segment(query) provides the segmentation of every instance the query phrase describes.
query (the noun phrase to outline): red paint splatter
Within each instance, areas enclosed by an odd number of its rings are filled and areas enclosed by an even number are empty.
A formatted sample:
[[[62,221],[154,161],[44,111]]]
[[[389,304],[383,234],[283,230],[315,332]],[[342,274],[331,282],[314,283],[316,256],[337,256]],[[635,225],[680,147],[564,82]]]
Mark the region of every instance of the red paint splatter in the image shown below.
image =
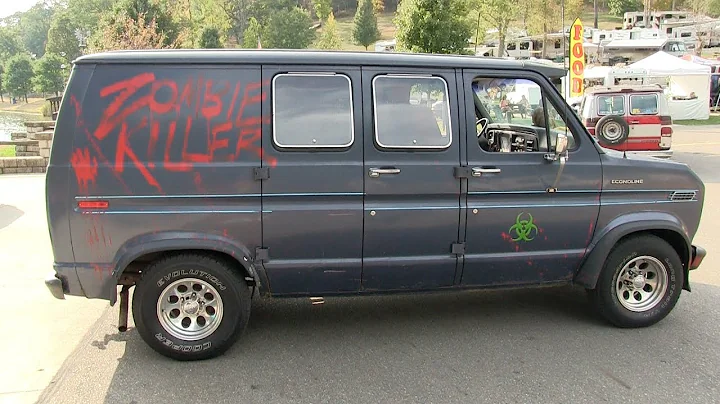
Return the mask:
[[[88,195],[90,183],[95,184],[97,176],[97,159],[91,156],[87,147],[83,149],[76,149],[73,153],[71,159],[71,165],[75,173],[79,192]]]
[[[508,233],[502,232],[501,235],[502,239],[506,241],[512,242],[512,238]]]
[[[228,231],[227,229],[223,229],[223,235],[224,237],[228,237]]]

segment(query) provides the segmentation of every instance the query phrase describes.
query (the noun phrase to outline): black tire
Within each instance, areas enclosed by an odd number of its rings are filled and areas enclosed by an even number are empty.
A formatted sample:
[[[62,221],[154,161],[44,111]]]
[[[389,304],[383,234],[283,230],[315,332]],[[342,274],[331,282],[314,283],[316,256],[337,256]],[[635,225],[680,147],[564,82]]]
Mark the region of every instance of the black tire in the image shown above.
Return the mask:
[[[143,340],[153,349],[163,355],[176,360],[199,360],[212,358],[221,355],[234,343],[246,327],[250,316],[251,295],[244,277],[228,263],[210,256],[194,254],[179,254],[162,259],[149,266],[137,284],[133,295],[132,310],[136,327]],[[180,338],[171,334],[162,324],[158,314],[158,302],[164,290],[175,282],[184,279],[199,284],[204,283],[213,287],[220,299],[222,314],[217,326],[212,333],[197,340]],[[212,311],[217,316],[218,312]]]
[[[627,141],[629,134],[629,125],[622,116],[614,115],[608,115],[601,118],[597,123],[595,127],[595,133],[601,144],[612,146],[619,145]]]
[[[613,248],[606,260],[597,282],[595,289],[588,291],[591,303],[601,316],[616,326],[626,328],[646,327],[654,324],[665,318],[674,307],[678,300],[684,284],[684,270],[680,259],[673,247],[661,238],[651,235],[641,235],[628,238]],[[662,293],[656,292],[656,304],[641,311],[633,311],[624,306],[620,300],[625,297],[626,304],[640,304],[634,298],[632,294],[623,292],[622,296],[618,297],[619,277],[625,265],[633,262],[648,262],[637,257],[650,257],[662,264],[666,273],[666,290]],[[642,263],[634,269],[642,269]],[[663,290],[658,287],[659,292]]]

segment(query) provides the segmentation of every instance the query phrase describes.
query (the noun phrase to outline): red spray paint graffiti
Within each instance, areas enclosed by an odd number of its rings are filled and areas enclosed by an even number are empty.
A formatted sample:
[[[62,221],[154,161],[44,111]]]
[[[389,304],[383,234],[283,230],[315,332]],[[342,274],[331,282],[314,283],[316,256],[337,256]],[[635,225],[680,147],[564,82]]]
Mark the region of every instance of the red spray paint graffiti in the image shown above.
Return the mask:
[[[86,148],[82,149],[76,149],[73,153],[71,159],[71,165],[74,171],[79,189],[81,193],[87,193],[90,184],[95,182],[97,174],[97,160],[95,157],[91,157],[89,150]]]
[[[128,79],[119,81],[100,89],[100,97],[111,99],[102,113],[99,123],[94,131],[86,131],[93,153],[87,149],[75,150],[73,166],[80,191],[87,193],[89,184],[94,184],[97,176],[97,160],[107,165],[121,182],[127,167],[135,167],[147,184],[162,193],[162,188],[156,177],[158,169],[173,172],[192,172],[197,164],[203,164],[215,161],[235,161],[242,158],[243,153],[250,153],[263,159],[262,149],[260,145],[262,124],[269,122],[269,118],[248,113],[249,108],[266,100],[267,94],[265,88],[268,82],[235,83],[225,80],[215,81],[201,77],[190,78],[181,84],[173,80],[157,79],[154,73],[142,73]],[[110,162],[101,152],[101,145],[112,141],[114,152],[114,161]],[[82,110],[73,96],[71,102],[76,109],[76,123],[82,123]],[[141,148],[133,139],[133,134],[149,133]],[[264,158],[266,165],[275,166],[277,162],[274,158]],[[206,145],[200,150],[192,150],[201,144]],[[204,141],[197,142],[196,136],[201,136]],[[194,175],[193,179],[196,183],[200,175]],[[232,98],[226,103],[230,93]],[[144,159],[141,153],[147,153]]]

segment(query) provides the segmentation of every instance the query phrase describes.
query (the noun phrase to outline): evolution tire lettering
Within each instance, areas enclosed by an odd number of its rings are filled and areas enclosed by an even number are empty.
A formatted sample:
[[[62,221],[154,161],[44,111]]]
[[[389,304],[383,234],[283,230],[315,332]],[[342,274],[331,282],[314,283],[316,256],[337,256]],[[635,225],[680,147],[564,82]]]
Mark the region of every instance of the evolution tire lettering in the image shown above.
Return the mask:
[[[164,276],[156,283],[158,287],[161,287],[172,279],[183,276],[184,277],[189,277],[204,278],[216,285],[220,290],[226,290],[226,286],[216,277],[204,271],[196,270],[188,270],[182,269],[180,270],[174,271]]]
[[[90,149],[84,146],[73,151],[71,162],[75,174],[79,192],[88,194],[97,177],[99,168],[109,168],[120,179],[128,166],[135,167],[147,184],[162,193],[161,185],[155,177],[158,170],[173,172],[193,172],[194,165],[218,161],[235,161],[242,158],[243,153],[249,153],[263,160],[261,145],[261,125],[269,122],[270,118],[248,113],[249,107],[258,105],[267,98],[267,81],[246,83],[206,79],[200,76],[189,77],[184,83],[169,79],[157,78],[155,73],[142,73],[103,87],[99,92],[100,98],[110,100],[102,112],[97,128],[88,130],[89,142],[105,143],[110,142],[115,144],[109,157],[114,153],[114,161],[103,162],[104,156],[97,155],[99,148]],[[74,101],[76,124],[84,123],[80,104]],[[134,134],[146,133],[146,144],[140,146],[132,140]],[[189,142],[190,137],[195,138],[203,134],[206,140],[201,150],[196,150],[198,142]],[[278,162],[273,158],[264,158],[266,164],[273,166]]]
[[[165,337],[160,333],[155,334],[155,336],[158,341],[174,350],[184,352],[198,352],[209,349],[212,345],[211,341],[206,342],[202,344],[190,345],[185,345],[177,344],[173,342],[169,339]]]

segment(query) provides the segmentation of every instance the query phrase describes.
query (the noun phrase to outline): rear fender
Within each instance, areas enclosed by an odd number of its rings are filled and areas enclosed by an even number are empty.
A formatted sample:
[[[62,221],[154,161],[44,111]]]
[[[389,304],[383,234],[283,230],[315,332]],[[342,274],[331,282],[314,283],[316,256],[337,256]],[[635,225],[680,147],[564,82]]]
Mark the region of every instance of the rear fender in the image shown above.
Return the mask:
[[[103,287],[102,295],[109,299],[112,305],[116,300],[116,286],[121,276],[128,265],[141,256],[151,253],[167,251],[188,250],[208,250],[226,254],[232,257],[243,266],[247,274],[255,280],[255,285],[267,285],[266,281],[261,283],[261,275],[254,264],[254,256],[246,246],[234,240],[218,235],[194,232],[171,231],[169,232],[160,232],[141,235],[127,241],[117,252],[111,267],[112,269],[111,276]]]
[[[684,290],[690,290],[688,279],[689,260],[691,256],[691,245],[682,222],[674,215],[664,212],[635,212],[622,215],[611,221],[602,231],[598,232],[588,247],[588,252],[572,282],[589,289],[595,288],[597,281],[606,259],[612,249],[620,240],[629,235],[644,232],[669,231],[681,236],[684,243],[684,254],[680,254],[685,274]]]

